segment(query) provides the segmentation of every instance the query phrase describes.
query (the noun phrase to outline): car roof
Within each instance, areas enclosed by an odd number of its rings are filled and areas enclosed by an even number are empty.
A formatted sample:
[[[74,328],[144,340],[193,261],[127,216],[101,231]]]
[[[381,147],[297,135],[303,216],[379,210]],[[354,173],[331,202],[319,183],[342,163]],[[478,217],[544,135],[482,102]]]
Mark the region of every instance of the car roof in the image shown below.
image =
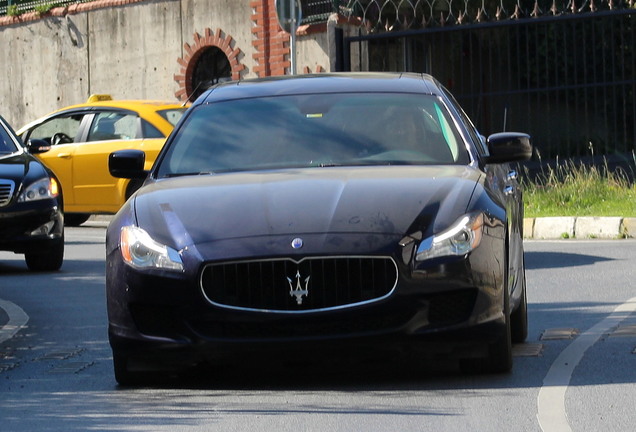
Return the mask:
[[[147,111],[155,111],[165,109],[171,109],[185,107],[182,103],[154,100],[110,100],[106,101],[100,101],[71,105],[55,111],[51,114],[71,109],[93,107],[100,108],[112,108],[125,109],[142,112]]]
[[[349,73],[327,73],[272,77],[229,82],[218,84],[207,91],[196,101],[194,105],[213,101],[268,96],[322,93],[358,92],[387,92],[410,93],[441,94],[440,85],[431,75],[415,73],[353,72]]]
[[[100,108],[109,109],[119,109],[133,111],[139,113],[142,117],[151,118],[156,115],[155,111],[186,108],[190,105],[172,101],[150,100],[100,100],[67,106],[54,111],[42,116],[35,120],[30,122],[23,126],[17,131],[18,135],[22,135],[27,130],[40,123],[44,120],[54,115],[68,111],[92,109],[99,110]]]

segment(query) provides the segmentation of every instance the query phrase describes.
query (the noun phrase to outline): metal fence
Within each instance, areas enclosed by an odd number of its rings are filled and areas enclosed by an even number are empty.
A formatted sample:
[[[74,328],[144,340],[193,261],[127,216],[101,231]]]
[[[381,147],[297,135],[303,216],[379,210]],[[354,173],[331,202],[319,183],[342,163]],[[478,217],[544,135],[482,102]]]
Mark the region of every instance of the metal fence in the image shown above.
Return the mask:
[[[575,0],[565,3],[550,0],[550,4],[516,2],[510,5],[469,0],[352,0],[346,6],[350,14],[360,19],[360,26],[366,29],[360,36],[344,39],[344,70],[410,71],[431,73],[452,91],[484,133],[516,129],[532,134],[540,156],[545,160],[557,158],[588,158],[601,155],[626,160],[633,164],[636,150],[636,10],[628,3],[582,1],[580,6],[575,6]]]
[[[72,4],[89,2],[93,0],[70,0],[52,1],[42,0],[32,1],[0,0],[0,15],[19,14],[33,11],[39,8],[48,9],[55,7],[60,7]]]

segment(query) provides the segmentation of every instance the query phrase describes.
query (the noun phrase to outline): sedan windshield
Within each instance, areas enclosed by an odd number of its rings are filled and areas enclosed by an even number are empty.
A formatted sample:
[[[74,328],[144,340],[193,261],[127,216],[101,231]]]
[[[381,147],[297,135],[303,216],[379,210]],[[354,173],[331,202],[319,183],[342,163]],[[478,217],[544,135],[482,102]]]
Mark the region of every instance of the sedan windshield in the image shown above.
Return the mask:
[[[413,165],[466,164],[470,161],[467,150],[445,107],[437,97],[423,95],[378,93],[374,94],[351,93],[347,94],[330,94],[283,96],[225,101],[195,107],[174,137],[159,167],[158,177],[238,171],[289,168],[369,165]]]
[[[3,128],[0,122],[0,155],[12,154],[17,150],[16,146],[13,140],[9,136],[7,131]]]

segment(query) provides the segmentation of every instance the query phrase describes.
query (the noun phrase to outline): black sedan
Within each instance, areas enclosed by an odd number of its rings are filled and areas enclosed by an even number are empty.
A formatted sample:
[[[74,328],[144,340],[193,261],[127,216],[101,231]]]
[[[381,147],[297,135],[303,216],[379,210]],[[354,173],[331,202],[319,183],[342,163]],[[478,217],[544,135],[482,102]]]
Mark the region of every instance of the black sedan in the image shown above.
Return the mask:
[[[454,356],[467,371],[506,372],[512,368],[511,343],[525,340],[527,333],[526,290],[522,237],[523,201],[511,163],[531,157],[530,136],[520,133],[498,133],[484,139],[452,97],[433,77],[419,74],[322,74],[224,83],[210,89],[195,102],[172,133],[150,173],[143,171],[144,154],[135,150],[114,152],[109,161],[111,174],[127,178],[146,178],[145,184],[120,210],[108,228],[106,242],[107,266],[106,275],[109,336],[118,383],[134,384],[144,370],[171,369],[244,358],[256,352],[288,359],[291,354],[336,352],[339,356],[374,354],[388,350],[411,351],[419,355]]]
[[[0,116],[0,250],[9,251],[25,255],[25,260],[29,269],[36,271],[55,271],[62,266],[64,254],[64,229],[62,207],[62,200],[57,179],[53,175],[44,165],[24,150],[22,143],[13,130],[4,119]]]

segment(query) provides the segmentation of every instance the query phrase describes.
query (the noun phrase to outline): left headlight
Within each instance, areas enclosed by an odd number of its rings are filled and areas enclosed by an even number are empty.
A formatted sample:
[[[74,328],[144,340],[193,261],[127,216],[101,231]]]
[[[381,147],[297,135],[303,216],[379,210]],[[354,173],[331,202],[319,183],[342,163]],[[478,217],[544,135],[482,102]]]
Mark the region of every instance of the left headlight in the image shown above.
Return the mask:
[[[174,249],[159,243],[152,239],[146,231],[136,226],[126,226],[121,229],[120,236],[120,246],[123,259],[126,263],[137,269],[159,269],[173,271],[183,271],[183,264],[178,252]]]
[[[423,240],[418,247],[415,257],[416,261],[422,261],[437,257],[448,256],[460,256],[465,255],[478,247],[481,242],[484,222],[484,217],[482,213],[474,213],[465,215],[460,218],[450,227],[444,231],[433,236]]]
[[[57,197],[59,194],[59,186],[57,182],[54,178],[49,178],[47,177],[34,182],[24,189],[18,198],[18,202],[27,202]]]

